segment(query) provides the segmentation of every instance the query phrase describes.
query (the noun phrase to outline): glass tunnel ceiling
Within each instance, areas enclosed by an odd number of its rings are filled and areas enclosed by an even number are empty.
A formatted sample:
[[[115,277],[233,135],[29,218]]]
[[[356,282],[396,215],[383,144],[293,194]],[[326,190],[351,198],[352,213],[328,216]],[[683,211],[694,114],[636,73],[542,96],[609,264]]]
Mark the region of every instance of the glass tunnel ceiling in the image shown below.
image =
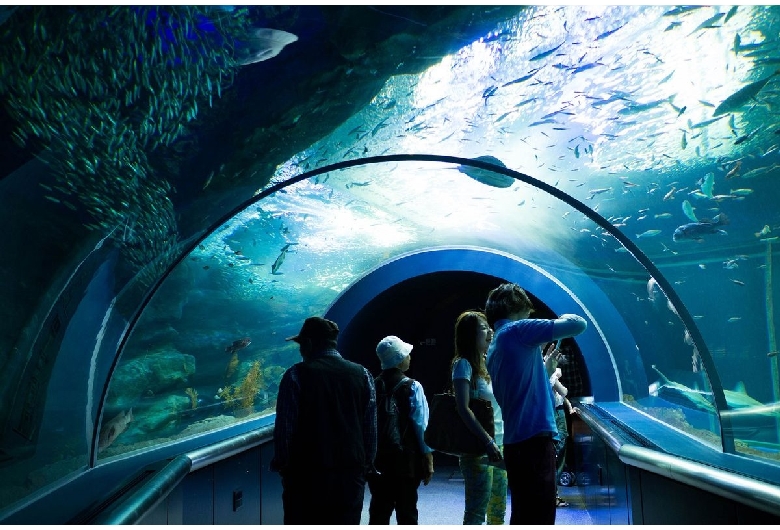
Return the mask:
[[[759,315],[758,328],[766,327],[764,271],[778,221],[767,176],[775,170],[778,127],[766,111],[775,96],[771,52],[777,44],[765,36],[778,11],[766,7],[718,8],[621,7],[599,8],[569,6],[529,8],[419,74],[391,76],[371,102],[328,135],[279,166],[270,183],[256,190],[263,198],[234,216],[194,249],[185,266],[197,282],[218,270],[234,298],[265,301],[264,313],[278,337],[293,334],[304,316],[324,313],[336,298],[367,272],[407,253],[437,247],[483,248],[535,261],[555,275],[586,277],[606,293],[612,305],[626,318],[633,344],[620,343],[609,322],[593,322],[609,353],[603,360],[626,398],[663,386],[665,368],[654,361],[652,350],[661,346],[677,358],[669,370],[685,367],[694,375],[695,393],[713,393],[691,335],[700,333],[715,353],[747,349],[765,365],[774,365],[766,332],[740,323],[744,315]],[[649,274],[615,237],[577,208],[522,182],[507,181],[505,176],[456,164],[397,159],[354,166],[344,160],[409,153],[453,154],[501,164],[552,186],[602,216],[659,266],[699,329],[688,330]],[[677,227],[703,221],[707,234],[673,237]],[[295,177],[332,164],[349,167],[298,181]],[[745,383],[729,374],[723,383],[730,391]],[[753,405],[775,402],[770,380],[765,398]],[[710,434],[719,437],[718,419],[708,419]],[[733,297],[735,304],[712,305],[722,296]],[[582,287],[570,279],[574,300]],[[644,364],[634,365],[637,348]],[[744,347],[736,346],[740,333],[744,333]],[[712,403],[698,413],[713,414]]]
[[[341,125],[334,133],[279,166],[272,183],[282,182],[309,169],[363,156],[402,153],[450,154],[463,157],[493,156],[508,167],[546,182],[573,196],[614,223],[654,259],[707,252],[713,245],[671,241],[675,227],[689,222],[683,207],[688,201],[696,218],[712,218],[719,211],[758,202],[751,187],[766,180],[726,179],[727,174],[757,177],[772,172],[771,155],[777,149],[777,123],[767,123],[762,111],[776,96],[771,77],[757,98],[739,98],[726,113],[718,106],[754,80],[768,78],[774,71],[765,54],[777,44],[767,41],[760,28],[776,10],[762,6],[744,6],[722,23],[728,10],[715,7],[686,10],[667,7],[546,7],[526,10],[420,75],[392,76],[370,104]],[[534,234],[553,247],[563,247],[576,236],[578,217],[560,216],[525,200],[518,185],[505,190],[482,185],[453,169],[438,177],[432,168],[415,175],[396,174],[397,164],[367,167],[334,191],[366,203],[367,219],[386,209],[390,223],[403,216],[410,224],[435,225],[437,230],[461,230],[475,221],[454,214],[451,205],[440,206],[437,197],[444,189],[457,197],[453,204],[487,204],[486,212],[512,211],[502,223],[532,216],[540,227]],[[732,258],[743,247],[756,245],[754,234],[775,220],[769,217],[761,225],[728,227],[745,232],[717,243],[719,252],[728,247]],[[381,225],[382,216],[367,236],[392,249],[414,239],[401,228]],[[329,243],[351,251],[348,233],[361,212],[344,215],[344,232]],[[581,256],[585,270],[610,269],[602,252]],[[316,180],[301,187],[301,194],[317,200],[323,189]],[[619,245],[592,232],[593,242],[620,252]],[[377,196],[375,188],[385,185],[387,192]]]
[[[188,112],[186,127],[213,140],[199,144],[172,141],[190,161],[186,175],[152,164],[135,174],[141,192],[128,198],[122,186],[86,186],[66,197],[47,189],[47,206],[91,215],[94,241],[117,248],[133,279],[126,285],[117,279],[117,305],[141,306],[120,345],[121,357],[113,367],[114,344],[99,344],[94,371],[112,379],[104,393],[98,380],[90,400],[104,418],[94,426],[92,455],[69,464],[70,469],[273,413],[275,384],[283,369],[300,359],[294,344],[284,342],[308,315],[326,313],[365,277],[427,251],[475,251],[485,259],[468,263],[488,275],[495,255],[518,263],[511,275],[554,311],[588,313],[591,350],[583,351],[595,388],[608,387],[609,400],[660,421],[717,450],[722,447],[776,463],[778,382],[772,283],[773,245],[780,230],[777,176],[780,120],[777,116],[780,8],[767,6],[535,6],[513,7],[482,8],[478,34],[431,25],[424,38],[449,42],[437,48],[400,33],[372,50],[340,43],[354,64],[340,70],[346,85],[364,83],[368,102],[342,120],[340,92],[327,85],[293,103],[294,89],[270,93],[245,82],[256,71],[299,62],[305,31],[276,55],[225,74],[219,93]],[[132,388],[152,349],[179,367],[155,388]],[[403,72],[366,81],[359,53],[395,56],[402,49],[392,70]],[[525,182],[477,167],[432,160],[436,157],[481,158],[525,175]],[[224,137],[241,147],[229,149],[213,128],[221,111],[238,121]],[[272,127],[246,125],[263,107],[280,108]],[[243,383],[258,383],[250,409],[235,407]],[[125,437],[105,439],[97,432],[121,423]],[[387,21],[399,19],[388,6],[365,9]],[[128,316],[112,305],[103,328]],[[568,302],[544,292],[551,284],[562,285]],[[663,275],[653,279],[640,261],[645,257]],[[56,421],[47,414],[40,432],[56,432]],[[417,60],[431,66],[407,68]]]

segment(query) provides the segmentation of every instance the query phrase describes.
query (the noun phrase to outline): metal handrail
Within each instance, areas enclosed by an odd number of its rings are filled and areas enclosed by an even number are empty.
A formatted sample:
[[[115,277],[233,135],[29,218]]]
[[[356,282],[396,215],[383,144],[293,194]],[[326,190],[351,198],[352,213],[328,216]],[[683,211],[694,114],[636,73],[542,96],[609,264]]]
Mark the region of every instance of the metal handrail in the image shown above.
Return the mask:
[[[589,411],[583,408],[578,408],[577,413],[583,420],[617,455],[620,461],[628,465],[640,468],[694,487],[775,515],[780,515],[780,487],[762,481],[679,457],[657,450],[624,443]]]
[[[152,477],[130,496],[114,507],[104,511],[95,517],[91,524],[106,525],[120,525],[135,524],[167,497],[189,472],[192,464],[191,460],[185,455],[179,455],[156,473]]]
[[[92,524],[119,525],[137,524],[173,491],[189,473],[253,448],[273,439],[273,425],[269,425],[178,456],[172,460],[157,472],[131,495],[115,506],[97,516]]]

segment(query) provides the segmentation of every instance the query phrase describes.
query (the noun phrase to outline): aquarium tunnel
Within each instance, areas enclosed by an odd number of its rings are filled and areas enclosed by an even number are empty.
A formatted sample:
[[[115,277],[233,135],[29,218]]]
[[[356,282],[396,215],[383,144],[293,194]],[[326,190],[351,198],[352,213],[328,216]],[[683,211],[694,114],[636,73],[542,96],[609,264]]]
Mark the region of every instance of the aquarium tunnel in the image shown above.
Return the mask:
[[[391,333],[414,345],[409,375],[422,383],[428,399],[448,386],[455,318],[466,309],[483,309],[488,291],[504,282],[516,282],[530,294],[538,318],[574,313],[588,320],[587,332],[562,342],[564,374],[577,409],[574,439],[578,477],[593,489],[594,523],[769,522],[780,518],[780,384],[773,280],[780,230],[780,75],[780,8],[773,6],[496,6],[4,6],[0,11],[0,151],[0,408],[0,522],[30,524],[161,522],[146,515],[168,510],[163,522],[278,522],[279,477],[269,471],[278,384],[286,368],[301,360],[296,344],[287,341],[310,315],[337,321],[341,355],[379,374],[375,344]],[[224,494],[232,509],[219,509],[218,485],[244,472],[251,481]],[[198,518],[188,499],[209,497],[210,515]]]

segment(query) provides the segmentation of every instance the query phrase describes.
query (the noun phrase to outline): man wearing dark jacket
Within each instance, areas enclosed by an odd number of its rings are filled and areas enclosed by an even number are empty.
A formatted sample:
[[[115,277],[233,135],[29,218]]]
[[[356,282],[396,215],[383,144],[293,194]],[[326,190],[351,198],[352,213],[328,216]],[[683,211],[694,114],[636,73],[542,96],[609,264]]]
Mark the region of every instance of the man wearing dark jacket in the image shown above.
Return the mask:
[[[336,349],[339,328],[336,323],[320,317],[311,317],[306,319],[299,333],[287,339],[298,343],[303,360],[288,369],[280,381],[277,401],[274,437],[275,453],[270,466],[282,476],[284,524],[360,524],[367,474],[372,469],[376,451],[376,395],[372,376],[362,365],[345,360]]]

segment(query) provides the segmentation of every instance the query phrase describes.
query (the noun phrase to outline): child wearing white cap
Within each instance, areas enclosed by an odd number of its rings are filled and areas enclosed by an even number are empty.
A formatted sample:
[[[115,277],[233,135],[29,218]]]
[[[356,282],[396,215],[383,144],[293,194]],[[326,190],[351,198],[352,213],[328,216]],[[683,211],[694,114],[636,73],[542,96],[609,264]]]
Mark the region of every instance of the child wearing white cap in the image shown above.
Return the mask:
[[[375,379],[378,401],[381,394],[389,394],[393,389],[399,411],[399,428],[403,449],[402,454],[391,457],[384,457],[378,453],[375,465],[378,473],[368,478],[371,497],[369,509],[369,524],[389,525],[391,513],[395,510],[397,525],[418,524],[417,492],[420,482],[426,485],[430,482],[433,472],[432,449],[425,444],[423,437],[429,416],[427,401],[421,383],[403,375],[410,368],[412,345],[391,334],[379,342],[376,349],[382,371]]]

